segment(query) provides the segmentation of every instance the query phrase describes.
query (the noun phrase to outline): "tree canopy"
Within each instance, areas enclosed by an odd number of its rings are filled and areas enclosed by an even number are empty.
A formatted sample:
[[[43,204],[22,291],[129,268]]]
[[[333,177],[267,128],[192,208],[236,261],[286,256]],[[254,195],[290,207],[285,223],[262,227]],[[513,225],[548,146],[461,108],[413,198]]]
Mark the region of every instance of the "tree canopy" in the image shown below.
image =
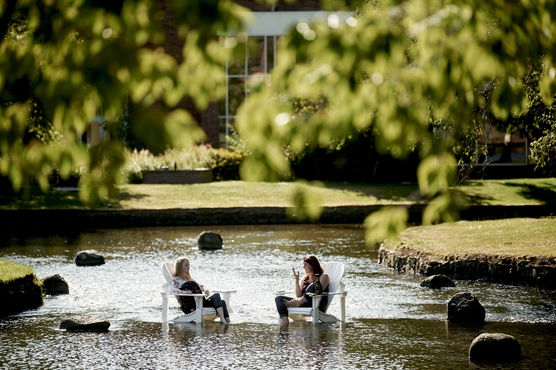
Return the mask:
[[[238,112],[237,126],[251,153],[241,168],[244,180],[275,180],[288,176],[290,169],[284,150],[298,153],[308,146],[328,145],[337,138],[371,129],[379,151],[402,158],[416,149],[421,157],[418,173],[420,191],[429,202],[423,216],[426,223],[456,219],[458,197],[448,190],[456,175],[456,162],[452,148],[457,145],[458,133],[470,131],[485,118],[476,111],[480,110],[502,120],[521,115],[530,107],[524,83],[533,63],[540,65],[538,78],[529,81],[546,106],[553,106],[556,89],[556,6],[551,0],[452,0],[383,0],[364,4],[345,20],[333,14],[325,22],[300,23],[281,39],[275,68],[268,77],[250,81],[250,95]],[[183,147],[202,140],[203,133],[182,103],[187,99],[200,109],[224,94],[225,60],[234,42],[219,42],[217,35],[232,34],[242,29],[248,12],[230,0],[119,0],[113,1],[91,0],[0,0],[0,174],[8,177],[16,190],[34,177],[43,189],[48,189],[48,175],[56,168],[65,177],[77,166],[84,168],[80,184],[82,200],[89,202],[113,195],[125,147],[116,134],[90,151],[80,139],[93,119],[101,114],[108,130],[115,133],[125,120],[127,101],[131,101],[140,112],[129,128],[152,147]],[[385,209],[368,217],[369,241],[380,240],[406,227],[406,209]],[[310,195],[300,191],[294,195],[300,210],[315,218],[319,211]],[[177,54],[168,48],[169,24],[174,24],[176,37],[184,42]],[[299,101],[315,102],[316,109],[296,110]]]
[[[187,98],[201,109],[224,93],[226,49],[219,43],[218,34],[241,29],[244,23],[243,9],[231,1],[205,0],[179,1],[167,0],[161,1],[139,0],[135,1],[55,0],[47,1],[11,0],[0,2],[0,134],[0,174],[7,176],[15,189],[19,189],[34,178],[45,191],[48,187],[48,175],[56,168],[64,178],[76,167],[81,167],[80,195],[83,200],[90,203],[114,194],[119,168],[123,163],[123,144],[118,138],[117,132],[125,118],[128,99],[140,112],[130,128],[151,147],[185,147],[203,139],[204,135],[188,111],[180,104]],[[111,138],[91,150],[80,140],[95,116],[101,116],[108,131],[112,133]],[[174,31],[183,48],[173,55],[168,45],[169,31]],[[55,138],[45,138],[44,132],[55,132]]]
[[[252,154],[244,163],[242,175],[249,179],[276,179],[289,173],[289,163],[281,153],[283,147],[298,153],[308,145],[326,145],[342,135],[372,128],[379,149],[396,157],[405,157],[410,150],[419,150],[421,159],[417,175],[421,194],[429,201],[423,215],[424,223],[455,220],[457,216],[458,196],[448,189],[455,181],[456,163],[452,149],[457,144],[454,133],[469,129],[482,118],[475,113],[481,108],[501,120],[520,115],[529,108],[524,87],[524,79],[534,61],[542,63],[542,75],[537,81],[540,94],[546,105],[552,105],[556,90],[556,6],[552,1],[469,0],[465,1],[423,0],[391,1],[384,0],[371,4],[344,22],[335,16],[313,24],[301,23],[281,40],[277,64],[270,77],[253,86],[251,94],[239,111],[238,125],[241,133],[246,136]],[[369,216],[366,222],[371,242],[381,240],[405,228],[407,209],[385,209]],[[299,112],[293,108],[297,100],[324,101],[320,109]],[[436,130],[432,124],[439,122],[451,130]],[[303,205],[304,196],[298,194],[298,198]]]

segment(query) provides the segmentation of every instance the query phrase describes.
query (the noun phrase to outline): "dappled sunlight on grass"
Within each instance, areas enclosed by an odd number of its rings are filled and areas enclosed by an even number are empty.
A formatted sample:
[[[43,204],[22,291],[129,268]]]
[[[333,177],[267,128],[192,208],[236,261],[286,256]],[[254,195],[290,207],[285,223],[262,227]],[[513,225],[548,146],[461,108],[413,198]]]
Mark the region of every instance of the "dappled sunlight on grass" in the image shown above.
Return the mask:
[[[529,255],[556,257],[556,217],[535,219],[531,218],[520,218],[485,221],[462,221],[429,226],[412,227],[404,231],[397,242],[387,243],[398,247],[405,246],[419,251],[441,255],[472,254],[488,253],[494,255],[524,256]]]
[[[298,183],[292,182],[265,182],[224,181],[198,184],[178,185],[156,184],[130,184],[120,186],[118,198],[98,205],[97,208],[129,209],[154,209],[244,207],[290,207],[292,194]],[[321,200],[324,207],[405,204],[412,204],[422,200],[416,183],[379,184],[319,182],[304,182],[301,186],[312,195]],[[477,180],[468,181],[455,189],[461,192],[471,205],[553,205],[556,201],[556,178],[551,178],[539,179]],[[18,209],[57,208],[64,209],[87,208],[79,202],[78,191],[54,190],[44,194],[36,190],[22,195],[0,195],[0,209]]]
[[[291,205],[290,200],[295,183],[278,182],[274,183],[264,182],[227,181],[202,184],[180,185],[126,185],[121,187],[122,193],[126,195],[120,198],[118,203],[124,208],[204,208],[227,207],[254,207],[258,206],[275,207],[287,207]],[[325,206],[360,205],[385,204],[396,202],[408,202],[405,197],[413,191],[415,187],[400,185],[364,185],[342,184],[324,184],[320,186],[308,183],[304,185],[306,190],[319,196]]]
[[[463,185],[456,187],[467,195],[471,204],[488,204],[493,205],[522,204],[555,204],[556,200],[556,178],[541,178],[539,179],[516,179],[494,180],[472,180],[466,181]]]

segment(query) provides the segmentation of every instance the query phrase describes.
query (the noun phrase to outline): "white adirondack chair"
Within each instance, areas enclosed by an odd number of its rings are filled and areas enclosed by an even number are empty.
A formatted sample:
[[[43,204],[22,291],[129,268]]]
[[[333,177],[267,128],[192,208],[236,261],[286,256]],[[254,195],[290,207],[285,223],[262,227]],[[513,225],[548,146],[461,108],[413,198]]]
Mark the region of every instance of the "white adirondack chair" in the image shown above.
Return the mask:
[[[339,320],[333,315],[323,312],[318,309],[322,297],[328,295],[327,310],[336,295],[338,296],[340,307],[340,320],[345,323],[345,297],[348,295],[342,282],[344,271],[344,264],[339,262],[329,262],[322,265],[324,272],[328,274],[329,278],[329,292],[324,294],[315,295],[311,294],[312,298],[312,307],[288,307],[288,314],[293,320],[304,319],[307,317],[312,317],[313,324],[319,323],[319,321],[326,322],[335,322]],[[290,293],[296,294],[293,292],[276,292],[276,295],[286,295]]]
[[[162,299],[162,323],[172,322],[175,323],[185,323],[194,322],[197,324],[201,324],[205,320],[212,321],[218,316],[215,309],[211,307],[203,307],[203,298],[206,294],[194,294],[182,293],[175,289],[172,282],[174,267],[174,263],[163,263],[161,267],[163,275],[167,281],[162,287],[160,292]],[[171,320],[168,320],[169,296],[193,296],[196,304],[196,309],[190,313],[179,316]],[[219,290],[214,290],[213,293],[220,293],[221,297],[226,303],[229,312],[231,310],[230,301],[231,295],[237,291],[231,290],[225,291]]]

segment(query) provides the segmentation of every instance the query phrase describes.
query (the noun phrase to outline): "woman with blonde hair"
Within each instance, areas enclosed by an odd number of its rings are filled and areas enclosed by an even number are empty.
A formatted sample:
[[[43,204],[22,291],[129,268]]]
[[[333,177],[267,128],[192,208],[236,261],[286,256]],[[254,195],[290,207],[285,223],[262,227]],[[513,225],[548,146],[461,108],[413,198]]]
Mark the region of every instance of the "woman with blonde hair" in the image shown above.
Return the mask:
[[[190,262],[188,258],[184,257],[177,260],[175,266],[175,271],[173,279],[173,283],[175,288],[184,293],[200,293],[204,292],[209,298],[203,298],[203,307],[214,307],[222,323],[229,323],[230,321],[226,303],[221,297],[219,293],[215,293],[209,296],[209,290],[205,290],[204,286],[200,285],[192,279],[190,272]],[[177,296],[178,301],[183,312],[187,314],[195,310],[196,306],[193,297],[183,296]]]
[[[292,269],[295,282],[295,288],[296,298],[284,296],[277,296],[275,299],[276,306],[280,317],[280,326],[285,329],[289,324],[288,312],[287,307],[312,307],[312,297],[307,293],[327,293],[329,290],[329,276],[325,273],[316,256],[308,256],[303,258],[303,268],[305,272],[305,276],[300,281],[300,273],[293,268]],[[320,299],[319,310],[324,312],[327,306],[328,298],[326,295]]]

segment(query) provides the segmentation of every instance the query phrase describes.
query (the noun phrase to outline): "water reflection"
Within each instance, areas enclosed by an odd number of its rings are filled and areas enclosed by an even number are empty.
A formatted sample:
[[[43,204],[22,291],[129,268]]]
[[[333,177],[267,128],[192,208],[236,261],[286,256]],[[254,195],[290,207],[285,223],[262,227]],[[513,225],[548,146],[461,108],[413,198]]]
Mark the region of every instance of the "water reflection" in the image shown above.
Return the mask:
[[[101,367],[162,368],[259,368],[263,367],[276,368],[469,368],[467,353],[469,345],[477,334],[488,331],[506,332],[518,338],[527,357],[513,368],[556,368],[556,298],[554,293],[535,288],[507,286],[477,282],[458,282],[455,288],[436,290],[421,288],[419,277],[394,274],[376,263],[376,251],[364,247],[362,228],[349,225],[271,225],[209,228],[223,235],[224,249],[217,251],[199,251],[196,247],[197,234],[206,229],[193,227],[104,230],[76,235],[3,240],[0,257],[32,265],[40,278],[53,273],[63,275],[70,287],[70,295],[46,298],[43,307],[0,321],[0,366],[22,368],[35,364],[48,368],[97,368]],[[346,304],[347,323],[313,325],[309,322],[293,322],[286,333],[280,333],[273,291],[292,288],[291,266],[300,267],[300,258],[307,254],[316,254],[323,262],[335,260],[345,263],[346,271],[344,281],[349,291]],[[166,326],[160,324],[161,299],[157,289],[164,283],[159,264],[186,254],[191,259],[193,276],[210,288],[238,290],[232,297],[232,325],[226,326],[216,321],[204,325],[184,324]],[[445,323],[446,302],[455,294],[462,291],[473,292],[485,307],[487,313],[485,326],[471,328]],[[57,327],[63,319],[76,315],[110,320],[110,333],[77,334],[60,331]],[[106,265],[94,267],[77,267],[74,263],[75,252],[83,249],[95,249],[105,256]],[[170,316],[181,312],[176,302],[172,302]],[[333,306],[330,313],[338,315],[338,308]]]

